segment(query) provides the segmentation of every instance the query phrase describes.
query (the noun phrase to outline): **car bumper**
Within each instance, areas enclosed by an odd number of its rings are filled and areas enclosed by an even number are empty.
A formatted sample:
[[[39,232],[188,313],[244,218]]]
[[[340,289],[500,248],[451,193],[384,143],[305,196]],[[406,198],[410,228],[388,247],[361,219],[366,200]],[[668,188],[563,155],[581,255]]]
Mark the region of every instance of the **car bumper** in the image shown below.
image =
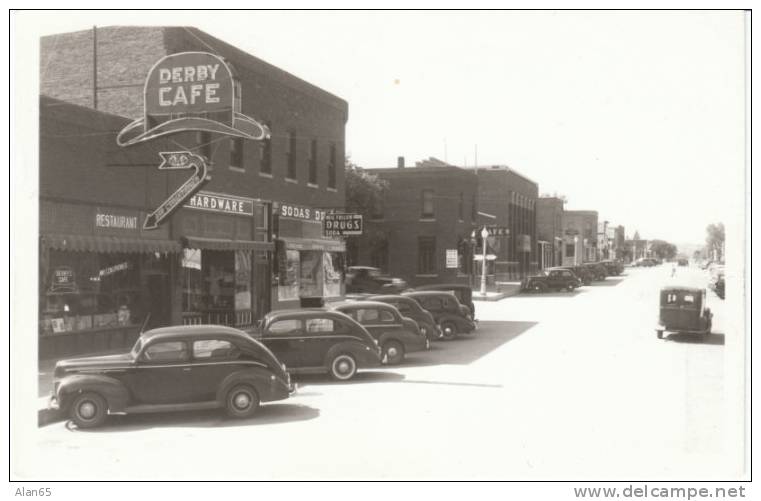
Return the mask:
[[[56,395],[52,394],[49,398],[47,406],[48,409],[57,411],[60,410],[60,403]]]

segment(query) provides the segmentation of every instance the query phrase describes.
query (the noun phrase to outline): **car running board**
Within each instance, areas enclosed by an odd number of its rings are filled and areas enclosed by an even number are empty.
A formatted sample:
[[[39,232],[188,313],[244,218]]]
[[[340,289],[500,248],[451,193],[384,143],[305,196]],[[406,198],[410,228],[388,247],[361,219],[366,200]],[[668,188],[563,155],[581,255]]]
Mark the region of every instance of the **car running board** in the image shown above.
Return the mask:
[[[176,404],[144,404],[128,407],[121,412],[114,412],[110,414],[125,414],[142,413],[165,412],[179,411],[200,410],[214,409],[222,407],[221,403],[217,401],[209,401],[207,402],[188,403]]]

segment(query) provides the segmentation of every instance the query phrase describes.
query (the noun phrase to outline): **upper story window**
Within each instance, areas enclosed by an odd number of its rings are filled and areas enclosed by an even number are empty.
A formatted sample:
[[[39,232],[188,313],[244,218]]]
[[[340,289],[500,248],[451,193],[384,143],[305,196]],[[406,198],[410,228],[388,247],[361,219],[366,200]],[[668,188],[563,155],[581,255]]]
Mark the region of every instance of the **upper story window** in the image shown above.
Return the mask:
[[[241,113],[241,97],[242,93],[240,80],[235,77],[234,82],[233,108],[235,112]]]
[[[317,184],[317,139],[312,139],[310,144],[308,168],[309,169],[308,178],[308,182],[311,184]]]
[[[271,174],[272,172],[272,142],[271,137],[266,137],[268,138],[263,139],[260,151],[260,173]],[[265,123],[266,126],[272,131],[271,123]]]
[[[421,196],[422,200],[421,215],[422,218],[434,218],[434,194],[433,190],[428,190],[423,190]]]
[[[328,188],[336,188],[336,145],[331,143],[329,152],[328,173]]]
[[[287,170],[286,177],[290,179],[296,179],[296,136],[294,131],[289,131],[286,144],[286,156]]]
[[[244,169],[243,138],[230,138],[230,160],[229,167],[239,169]]]

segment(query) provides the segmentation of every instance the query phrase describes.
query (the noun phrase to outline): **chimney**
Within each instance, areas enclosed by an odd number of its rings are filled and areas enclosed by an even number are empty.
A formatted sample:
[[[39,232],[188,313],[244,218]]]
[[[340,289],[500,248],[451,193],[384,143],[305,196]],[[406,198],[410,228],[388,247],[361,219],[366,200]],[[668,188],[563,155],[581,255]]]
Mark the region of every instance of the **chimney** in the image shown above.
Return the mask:
[[[403,156],[399,156],[397,159],[397,168],[403,169],[404,167],[405,169],[405,159]]]

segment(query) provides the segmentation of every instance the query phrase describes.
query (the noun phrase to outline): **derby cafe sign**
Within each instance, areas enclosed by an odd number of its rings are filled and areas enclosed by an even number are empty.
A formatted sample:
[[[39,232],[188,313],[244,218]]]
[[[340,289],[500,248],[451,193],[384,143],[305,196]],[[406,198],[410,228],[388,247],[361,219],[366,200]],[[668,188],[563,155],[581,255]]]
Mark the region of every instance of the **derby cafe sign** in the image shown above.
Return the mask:
[[[240,113],[240,92],[235,93],[239,86],[232,70],[223,58],[210,53],[198,52],[185,52],[167,56],[158,61],[149,71],[144,87],[144,116],[134,121],[121,130],[117,136],[117,144],[124,148],[166,135],[187,131],[203,131],[260,141],[270,135],[268,129],[257,121]],[[206,159],[192,151],[160,152],[162,162],[158,169],[194,169],[195,173],[165,201],[145,219],[143,229],[155,229],[170,214],[194,195],[208,181]],[[242,210],[233,208],[234,213]],[[225,212],[228,205],[223,203]]]

